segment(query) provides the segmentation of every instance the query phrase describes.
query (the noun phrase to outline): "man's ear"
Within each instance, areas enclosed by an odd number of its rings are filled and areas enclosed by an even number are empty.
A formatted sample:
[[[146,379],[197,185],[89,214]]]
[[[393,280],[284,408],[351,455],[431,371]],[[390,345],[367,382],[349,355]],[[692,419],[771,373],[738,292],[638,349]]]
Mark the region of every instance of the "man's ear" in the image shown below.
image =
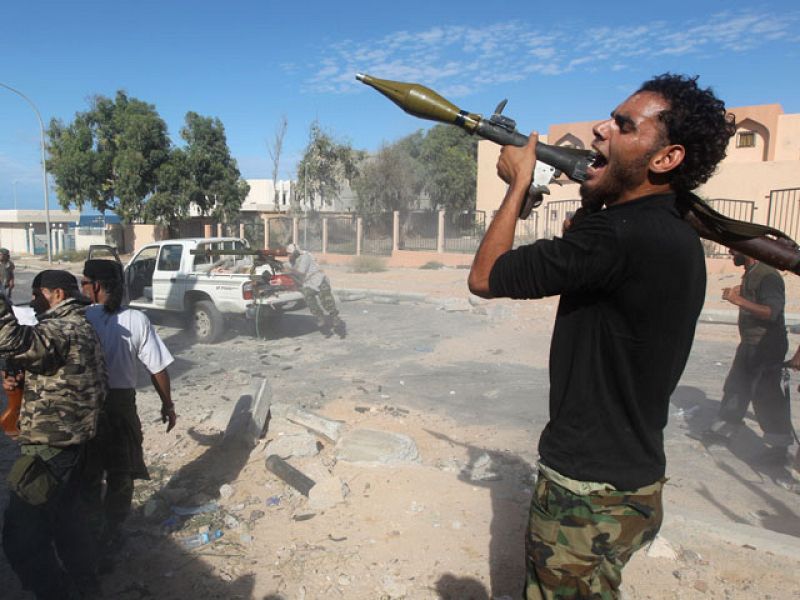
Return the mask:
[[[52,306],[56,306],[62,302],[67,298],[67,294],[63,289],[59,288],[55,288],[51,290]]]
[[[675,169],[683,162],[685,155],[685,149],[682,145],[672,144],[664,147],[659,150],[651,157],[649,167],[653,173],[661,174],[665,174]]]

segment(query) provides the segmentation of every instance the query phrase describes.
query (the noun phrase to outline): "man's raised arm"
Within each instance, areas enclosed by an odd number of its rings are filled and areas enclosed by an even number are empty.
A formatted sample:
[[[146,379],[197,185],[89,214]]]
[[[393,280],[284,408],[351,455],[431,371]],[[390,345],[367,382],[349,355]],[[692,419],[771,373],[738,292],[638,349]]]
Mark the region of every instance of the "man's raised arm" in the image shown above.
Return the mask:
[[[477,251],[473,261],[468,280],[469,290],[474,294],[484,298],[492,298],[489,283],[489,277],[493,267],[498,258],[513,247],[516,222],[532,180],[536,160],[535,151],[538,136],[535,132],[530,135],[528,143],[525,147],[503,146],[497,166],[498,175],[509,187],[499,209],[492,220]]]

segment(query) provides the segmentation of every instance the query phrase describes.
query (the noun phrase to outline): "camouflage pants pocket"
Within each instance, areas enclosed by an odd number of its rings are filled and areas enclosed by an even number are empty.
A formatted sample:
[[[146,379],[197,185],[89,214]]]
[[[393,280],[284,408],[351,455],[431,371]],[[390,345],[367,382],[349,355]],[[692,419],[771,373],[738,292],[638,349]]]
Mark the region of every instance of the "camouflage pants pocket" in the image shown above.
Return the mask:
[[[618,598],[622,570],[634,552],[653,539],[660,528],[662,516],[661,503],[661,484],[644,488],[644,493],[608,491],[582,495],[576,494],[541,476],[537,482],[531,506],[526,544],[526,599],[578,599],[611,600]]]
[[[23,455],[16,460],[7,477],[7,482],[10,489],[24,501],[33,506],[42,506],[54,495],[60,486],[61,482],[50,470],[44,460],[35,455]]]

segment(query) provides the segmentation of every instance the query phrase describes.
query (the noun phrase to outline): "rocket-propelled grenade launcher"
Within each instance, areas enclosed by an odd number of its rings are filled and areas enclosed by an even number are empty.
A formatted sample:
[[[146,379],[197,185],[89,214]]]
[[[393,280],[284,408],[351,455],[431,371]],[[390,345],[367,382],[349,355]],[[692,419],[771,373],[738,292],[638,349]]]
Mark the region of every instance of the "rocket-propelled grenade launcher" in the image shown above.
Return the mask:
[[[515,121],[501,114],[507,100],[502,101],[488,120],[479,115],[462,110],[434,91],[422,85],[375,78],[365,74],[356,74],[357,80],[371,86],[391,100],[407,113],[420,118],[456,125],[466,131],[502,145],[525,146],[529,138],[517,131]],[[587,169],[595,159],[594,151],[552,146],[538,141],[535,151],[538,160],[545,164],[540,166],[538,162],[532,185],[520,214],[520,218],[527,218],[533,208],[541,204],[542,194],[548,192],[547,186],[557,169],[575,182],[585,181]]]
[[[677,198],[685,220],[693,226],[701,237],[724,245],[781,270],[788,270],[800,276],[800,251],[797,244],[782,232],[768,226],[731,219],[715,211],[705,202],[694,194],[688,193]],[[409,114],[421,118],[458,126],[468,132],[503,145],[525,146],[529,138],[517,131],[515,121],[501,114],[507,101],[502,101],[489,119],[460,109],[434,91],[422,85],[375,78],[365,74],[357,74],[356,79],[376,89]],[[538,142],[535,150],[537,161],[532,184],[519,218],[527,218],[532,210],[541,203],[543,193],[549,193],[547,186],[557,170],[579,183],[585,180],[588,167],[594,162],[596,155],[593,151],[553,146]]]

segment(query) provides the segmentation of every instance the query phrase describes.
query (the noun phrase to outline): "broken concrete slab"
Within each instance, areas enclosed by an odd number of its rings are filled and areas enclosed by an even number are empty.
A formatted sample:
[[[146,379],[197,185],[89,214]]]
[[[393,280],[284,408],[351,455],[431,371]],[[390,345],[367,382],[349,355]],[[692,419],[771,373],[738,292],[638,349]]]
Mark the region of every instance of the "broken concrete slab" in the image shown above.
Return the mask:
[[[285,418],[281,417],[276,417],[274,413],[271,412],[272,415],[269,421],[269,426],[268,431],[271,437],[276,437],[280,435],[288,435],[307,434],[309,429],[292,422]]]
[[[357,429],[343,435],[336,445],[336,456],[338,460],[359,464],[370,465],[393,465],[413,463],[419,461],[419,453],[415,441],[407,435],[390,432],[365,429]]]
[[[255,446],[258,440],[263,434],[270,408],[272,396],[271,389],[266,379],[256,380],[254,393],[242,395],[235,405],[228,422],[223,439],[223,445],[242,444],[251,448]]]
[[[269,455],[275,454],[285,459],[292,457],[309,457],[317,455],[319,451],[318,443],[316,437],[304,430],[302,433],[281,435],[270,441],[266,448],[266,454]]]
[[[325,418],[300,408],[282,403],[273,405],[270,410],[273,416],[280,417],[314,432],[334,442],[338,440],[344,427],[343,422]]]
[[[330,477],[317,481],[313,488],[309,491],[308,498],[308,507],[317,510],[324,510],[332,507],[344,501],[350,491],[348,485],[338,477]]]

